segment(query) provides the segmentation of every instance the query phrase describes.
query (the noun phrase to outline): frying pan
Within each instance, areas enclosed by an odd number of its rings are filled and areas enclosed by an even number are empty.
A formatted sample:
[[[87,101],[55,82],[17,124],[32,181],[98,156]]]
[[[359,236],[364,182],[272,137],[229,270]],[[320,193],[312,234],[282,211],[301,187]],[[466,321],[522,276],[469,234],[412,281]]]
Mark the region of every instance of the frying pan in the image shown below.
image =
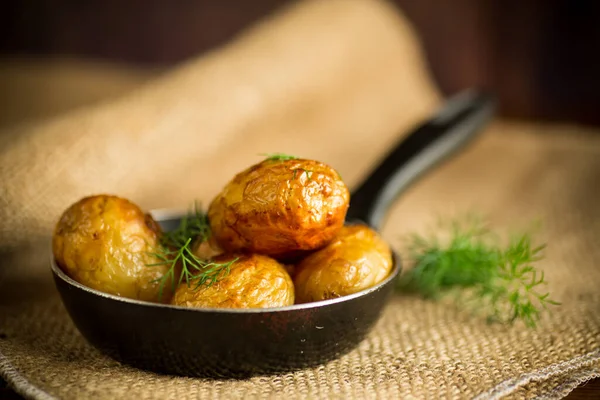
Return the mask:
[[[394,254],[394,266],[387,279],[373,287],[351,295],[329,300],[270,309],[196,309],[138,301],[107,294],[87,287],[66,276],[52,259],[51,268],[56,286],[69,315],[85,339],[102,352],[120,361],[139,368],[159,372],[187,376],[241,378],[259,374],[274,374],[318,365],[334,359],[352,350],[364,339],[378,320],[393,291],[400,269],[400,258]],[[470,89],[450,99],[440,111],[404,139],[353,193],[347,216],[347,223],[363,222],[379,230],[389,207],[398,195],[426,171],[460,149],[482,129],[494,112],[494,101],[489,95]],[[181,217],[164,212],[155,212],[154,216],[166,232],[177,227]]]

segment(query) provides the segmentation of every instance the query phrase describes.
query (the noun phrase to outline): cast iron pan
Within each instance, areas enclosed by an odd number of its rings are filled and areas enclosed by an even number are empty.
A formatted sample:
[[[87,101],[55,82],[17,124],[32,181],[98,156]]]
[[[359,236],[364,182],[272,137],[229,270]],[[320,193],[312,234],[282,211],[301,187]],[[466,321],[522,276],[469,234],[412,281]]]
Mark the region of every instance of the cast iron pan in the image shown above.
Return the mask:
[[[356,347],[372,329],[389,299],[400,270],[400,259],[395,255],[395,265],[389,277],[376,286],[352,295],[330,300],[272,309],[195,309],[137,301],[106,294],[86,287],[68,278],[52,260],[51,267],[57,288],[70,316],[87,341],[107,355],[136,367],[153,371],[188,376],[242,378],[254,375],[279,373],[318,365],[334,359]],[[480,131],[493,114],[495,104],[488,95],[474,91],[466,91],[453,98],[430,120],[418,128],[396,147],[353,194],[347,218],[348,224],[360,220],[379,230],[389,206],[399,193],[423,173],[462,147]],[[179,218],[158,213],[154,214],[165,231],[178,226]]]

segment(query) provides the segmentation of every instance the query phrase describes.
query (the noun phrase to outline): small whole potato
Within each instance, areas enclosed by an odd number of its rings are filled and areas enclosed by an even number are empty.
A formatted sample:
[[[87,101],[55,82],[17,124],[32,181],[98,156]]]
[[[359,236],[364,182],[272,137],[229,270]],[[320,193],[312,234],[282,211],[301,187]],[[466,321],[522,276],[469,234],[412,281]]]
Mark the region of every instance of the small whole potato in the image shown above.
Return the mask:
[[[234,255],[229,254],[217,256],[213,261],[217,263],[225,263],[235,260],[231,265],[229,274],[211,285],[197,285],[197,282],[191,281],[189,285],[185,282],[181,283],[176,290],[170,304],[175,305],[202,308],[262,308],[288,306],[294,304],[295,295],[293,282],[283,265],[270,257],[256,254],[248,255]]]
[[[159,282],[154,282],[167,272],[169,266],[147,266],[160,261],[149,253],[156,251],[159,243],[160,229],[158,225],[150,215],[146,214],[136,205],[125,199],[108,195],[97,195],[84,198],[70,206],[61,216],[55,228],[53,239],[53,253],[58,266],[70,277],[80,283],[96,290],[128,298],[155,302],[159,301]],[[168,301],[170,282],[165,285],[164,301]]]
[[[221,247],[228,252],[244,252],[264,254],[281,259],[303,252],[320,248],[334,238],[339,229],[343,226],[349,203],[349,191],[337,172],[329,166],[320,162],[300,159],[280,160],[268,159],[251,167],[236,175],[213,200],[208,210],[208,216],[213,234]]]
[[[325,247],[309,255],[297,264],[294,281],[296,290],[296,303],[304,303],[335,298],[355,293],[375,285],[385,279],[389,274],[392,268],[393,262],[391,250],[387,244],[377,233],[367,226],[363,225],[350,225],[342,228],[334,240]]]

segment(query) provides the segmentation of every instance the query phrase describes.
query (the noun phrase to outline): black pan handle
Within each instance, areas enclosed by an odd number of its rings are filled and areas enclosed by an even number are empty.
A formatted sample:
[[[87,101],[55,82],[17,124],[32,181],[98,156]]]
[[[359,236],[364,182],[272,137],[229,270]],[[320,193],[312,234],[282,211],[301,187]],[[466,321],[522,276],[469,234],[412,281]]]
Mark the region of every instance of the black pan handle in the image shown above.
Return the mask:
[[[495,100],[490,94],[471,89],[460,93],[454,96],[430,119],[418,127],[397,145],[358,188],[353,192],[347,216],[347,221],[360,220],[379,230],[391,203],[420,176],[462,148],[481,131],[495,113]]]

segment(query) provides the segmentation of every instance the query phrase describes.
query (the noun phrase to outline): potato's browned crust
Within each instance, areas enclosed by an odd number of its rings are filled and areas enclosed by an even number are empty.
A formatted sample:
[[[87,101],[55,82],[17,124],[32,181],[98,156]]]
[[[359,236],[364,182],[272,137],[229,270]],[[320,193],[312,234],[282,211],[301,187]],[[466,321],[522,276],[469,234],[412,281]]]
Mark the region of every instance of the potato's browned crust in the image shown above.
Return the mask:
[[[216,197],[209,206],[208,215],[212,231],[221,247],[230,252],[240,251],[264,254],[279,258],[284,258],[302,251],[318,249],[332,240],[343,225],[349,203],[349,191],[337,172],[326,164],[312,160],[294,159],[292,160],[266,160],[249,168],[235,176]]]
[[[144,213],[139,207],[127,200],[115,196],[97,195],[84,198],[70,206],[62,215],[55,228],[53,239],[53,253],[58,266],[71,278],[89,287],[108,293],[134,299],[159,302],[159,283],[154,281],[164,276],[169,266],[150,267],[146,265],[160,261],[149,253],[156,251],[159,243],[160,228],[151,216]],[[168,300],[168,290],[165,290],[164,301]]]
[[[373,286],[385,279],[390,273],[393,263],[391,249],[375,231],[364,225],[350,225],[342,228],[334,240],[325,247],[311,254],[302,260],[297,266],[294,280],[296,292],[296,303],[304,303],[334,298],[351,294]]]
[[[286,306],[294,304],[295,295],[293,281],[283,266],[271,257],[256,254],[250,255],[233,255],[229,254],[216,257],[214,261],[218,263],[225,263],[238,258],[231,266],[230,273],[210,286],[204,285],[199,286],[193,281],[189,285],[184,282],[179,285],[172,299],[171,304],[190,307],[207,308],[261,308]]]

